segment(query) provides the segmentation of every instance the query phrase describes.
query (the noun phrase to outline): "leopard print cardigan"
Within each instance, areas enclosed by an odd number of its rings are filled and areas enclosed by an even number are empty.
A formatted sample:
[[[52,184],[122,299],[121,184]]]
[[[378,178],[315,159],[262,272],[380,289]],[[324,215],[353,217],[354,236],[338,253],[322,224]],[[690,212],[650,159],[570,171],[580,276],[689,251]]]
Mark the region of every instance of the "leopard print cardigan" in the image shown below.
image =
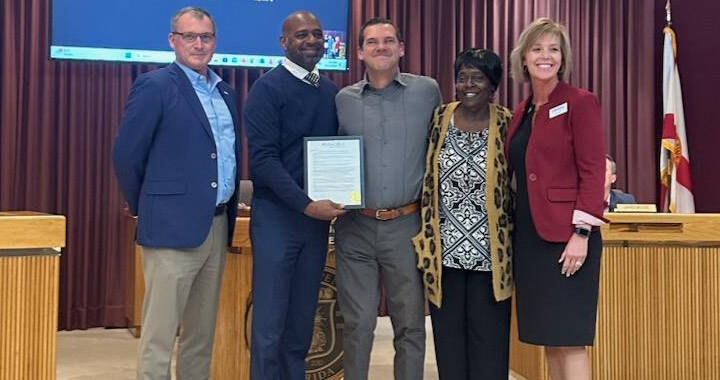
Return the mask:
[[[512,227],[512,200],[506,159],[504,155],[504,141],[512,114],[509,109],[490,103],[490,112],[488,146],[488,162],[486,178],[486,197],[490,238],[493,292],[496,300],[500,301],[510,297],[513,289],[511,235]],[[426,171],[424,177],[421,203],[422,229],[412,240],[418,257],[417,266],[423,273],[423,282],[426,296],[436,307],[441,307],[442,297],[442,248],[439,224],[438,203],[438,156],[446,136],[451,118],[459,102],[438,106],[434,112],[432,124],[429,131],[429,142],[426,158]]]

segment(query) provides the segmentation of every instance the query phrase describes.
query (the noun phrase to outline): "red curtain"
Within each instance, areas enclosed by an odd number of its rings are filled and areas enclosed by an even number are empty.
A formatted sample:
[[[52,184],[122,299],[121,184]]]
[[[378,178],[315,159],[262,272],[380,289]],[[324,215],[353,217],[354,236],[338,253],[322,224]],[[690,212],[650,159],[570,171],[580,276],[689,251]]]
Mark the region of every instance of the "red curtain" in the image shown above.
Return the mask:
[[[617,186],[633,193],[640,201],[652,203],[656,202],[656,187],[650,184],[657,183],[656,98],[655,63],[659,32],[655,22],[656,0],[635,0],[580,1],[572,0],[438,0],[406,1],[353,1],[353,22],[351,35],[356,35],[362,21],[374,16],[388,17],[399,25],[405,38],[406,54],[402,66],[403,70],[432,76],[439,81],[446,102],[454,97],[453,74],[452,66],[456,53],[471,46],[490,48],[498,53],[508,68],[510,53],[522,29],[534,19],[545,16],[558,20],[568,27],[573,49],[574,67],[570,83],[594,91],[601,99],[609,152],[618,162],[618,177]],[[506,75],[499,86],[497,101],[511,108],[529,94],[529,87],[517,84]],[[360,78],[361,70],[351,70],[352,82]],[[351,63],[353,68],[359,68],[359,61],[355,58]]]
[[[673,26],[678,38],[678,64],[683,91],[684,108],[687,128],[687,143],[689,147],[696,212],[711,213],[720,211],[720,179],[717,174],[717,154],[716,146],[720,139],[720,128],[718,128],[717,113],[713,111],[717,107],[718,91],[720,87],[720,77],[717,64],[720,60],[720,49],[714,48],[720,45],[720,27],[717,16],[720,12],[720,0],[699,0],[697,1],[672,1]],[[658,20],[664,20],[665,13],[661,8]],[[662,91],[658,80],[658,95]],[[656,109],[659,115],[661,107],[660,103]]]
[[[123,201],[116,184],[110,160],[111,147],[131,83],[140,72],[151,70],[153,66],[87,62],[55,61],[49,59],[49,0],[4,1],[0,4],[2,37],[0,69],[0,210],[32,210],[67,215],[68,239],[61,260],[60,329],[73,329],[97,326],[124,326],[125,282],[125,262],[121,248],[125,231],[122,215]],[[406,54],[401,65],[404,71],[437,77],[446,101],[454,98],[452,64],[457,51],[473,46],[493,48],[508,64],[509,54],[519,33],[535,17],[550,16],[568,25],[573,45],[575,64],[571,83],[591,89],[599,95],[603,105],[610,151],[618,159],[619,185],[634,193],[641,201],[654,202],[656,177],[656,93],[654,70],[657,37],[654,0],[575,1],[571,0],[375,0],[369,1],[353,0],[350,36],[356,36],[362,21],[374,16],[389,17],[397,23],[405,38]],[[240,111],[249,88],[262,71],[255,69],[220,69],[218,73],[238,90]],[[527,94],[527,88],[505,77],[500,86],[497,101],[511,107]],[[356,40],[350,39],[351,72],[329,75],[340,87],[354,82],[362,77],[362,66],[355,56]],[[244,178],[248,177],[248,163],[245,159],[240,171]]]

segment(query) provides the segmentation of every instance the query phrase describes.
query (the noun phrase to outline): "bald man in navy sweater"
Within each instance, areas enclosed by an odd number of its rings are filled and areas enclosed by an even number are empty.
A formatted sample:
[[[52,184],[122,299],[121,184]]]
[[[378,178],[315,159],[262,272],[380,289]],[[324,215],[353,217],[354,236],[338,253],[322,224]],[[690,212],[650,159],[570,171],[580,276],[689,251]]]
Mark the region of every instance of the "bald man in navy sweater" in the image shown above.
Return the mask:
[[[312,201],[304,192],[303,138],[310,136],[332,136],[337,134],[338,126],[334,99],[338,89],[327,77],[320,76],[316,64],[324,54],[323,33],[319,20],[309,12],[302,11],[291,14],[284,22],[280,41],[286,54],[283,63],[262,76],[253,84],[244,111],[250,154],[251,174],[254,184],[250,232],[253,250],[253,316],[251,350],[251,380],[304,380],[305,358],[312,339],[313,322],[322,273],[327,252],[329,221],[345,212],[341,206],[328,200]]]

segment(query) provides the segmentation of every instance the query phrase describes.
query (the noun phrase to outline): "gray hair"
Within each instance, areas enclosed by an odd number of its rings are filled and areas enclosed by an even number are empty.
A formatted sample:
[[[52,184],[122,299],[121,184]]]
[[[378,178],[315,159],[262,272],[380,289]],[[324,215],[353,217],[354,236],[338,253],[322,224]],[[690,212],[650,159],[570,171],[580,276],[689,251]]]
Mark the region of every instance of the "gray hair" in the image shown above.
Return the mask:
[[[171,31],[176,33],[176,26],[178,21],[184,14],[189,13],[195,18],[200,20],[206,17],[211,21],[213,28],[213,33],[216,33],[216,28],[215,21],[208,11],[202,8],[193,6],[188,6],[180,9],[172,16],[171,21]]]

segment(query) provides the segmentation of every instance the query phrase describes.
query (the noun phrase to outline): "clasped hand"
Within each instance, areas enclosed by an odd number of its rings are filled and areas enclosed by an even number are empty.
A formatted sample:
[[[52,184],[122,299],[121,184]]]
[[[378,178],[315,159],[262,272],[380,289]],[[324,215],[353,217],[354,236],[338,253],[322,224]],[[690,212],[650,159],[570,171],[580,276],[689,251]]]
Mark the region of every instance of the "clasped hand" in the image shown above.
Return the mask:
[[[333,219],[346,213],[347,212],[342,204],[335,203],[329,200],[320,200],[316,201],[312,201],[305,209],[304,212],[306,215],[316,219],[325,220],[329,221]]]

